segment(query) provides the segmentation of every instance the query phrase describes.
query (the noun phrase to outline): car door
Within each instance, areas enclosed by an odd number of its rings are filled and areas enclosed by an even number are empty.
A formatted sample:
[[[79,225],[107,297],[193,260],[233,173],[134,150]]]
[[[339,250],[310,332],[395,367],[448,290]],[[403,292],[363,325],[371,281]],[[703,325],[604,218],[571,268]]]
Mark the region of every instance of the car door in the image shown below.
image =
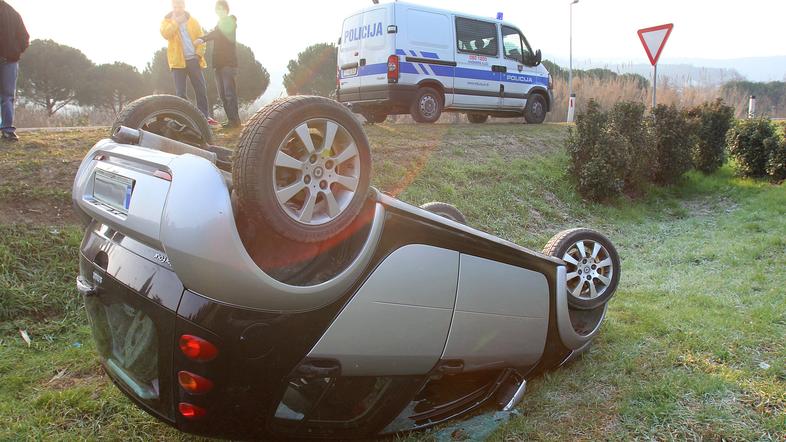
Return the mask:
[[[387,33],[388,26],[394,23],[393,10],[392,5],[382,5],[381,7],[369,10],[364,13],[361,27],[358,32],[360,39],[360,47],[358,63],[358,73],[360,81],[361,100],[370,100],[380,98],[380,93],[385,93],[388,88],[387,72],[388,68],[387,62],[390,55],[395,53],[395,33]]]
[[[492,22],[461,17],[455,17],[456,33],[456,64],[454,86],[455,97],[454,102],[456,107],[463,108],[497,110],[501,105],[501,75],[504,67],[501,63],[498,25]]]
[[[526,95],[529,89],[528,76],[524,74],[525,69],[524,62],[525,47],[519,30],[509,26],[504,25],[501,27],[502,39],[503,62],[506,68],[506,72],[502,74],[502,82],[504,90],[503,101],[503,107],[507,109],[516,109],[520,110],[524,108],[526,101]]]
[[[338,53],[338,58],[339,96],[342,101],[353,101],[359,99],[360,87],[359,64],[361,40],[358,37],[358,29],[361,29],[363,21],[363,14],[359,13],[349,17],[344,21]]]

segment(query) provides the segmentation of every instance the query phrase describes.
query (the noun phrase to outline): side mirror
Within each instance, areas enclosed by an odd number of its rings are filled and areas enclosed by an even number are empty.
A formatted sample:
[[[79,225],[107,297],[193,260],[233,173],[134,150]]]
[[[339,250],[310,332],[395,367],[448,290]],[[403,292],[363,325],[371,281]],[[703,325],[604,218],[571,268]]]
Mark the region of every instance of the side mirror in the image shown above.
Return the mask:
[[[537,66],[541,64],[542,60],[542,53],[540,49],[538,49],[535,54],[533,62],[533,66]]]

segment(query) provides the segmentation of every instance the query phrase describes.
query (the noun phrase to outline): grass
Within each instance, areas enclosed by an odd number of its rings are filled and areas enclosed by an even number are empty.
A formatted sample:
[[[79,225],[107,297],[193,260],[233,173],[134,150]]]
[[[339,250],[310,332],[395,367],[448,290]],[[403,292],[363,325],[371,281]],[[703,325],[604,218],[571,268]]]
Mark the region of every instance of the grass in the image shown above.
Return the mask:
[[[538,250],[552,234],[567,227],[590,226],[607,233],[617,245],[623,260],[622,280],[602,332],[589,352],[575,363],[531,381],[517,416],[493,435],[492,440],[578,440],[633,439],[783,440],[786,435],[786,233],[786,186],[737,178],[729,166],[710,176],[690,172],[676,187],[651,189],[639,200],[620,199],[608,205],[587,204],[576,195],[564,174],[568,160],[562,148],[566,128],[558,125],[528,126],[506,124],[446,126],[383,125],[367,127],[374,149],[375,185],[415,204],[438,200],[455,203],[474,226]],[[81,233],[73,215],[49,215],[48,206],[67,207],[71,178],[81,157],[101,132],[25,135],[28,140],[14,147],[0,147],[0,270],[0,435],[0,439],[192,439],[160,424],[129,403],[101,373],[80,301],[72,288]],[[32,340],[30,348],[20,337],[19,330],[27,330]],[[433,433],[415,433],[409,439],[432,439]]]

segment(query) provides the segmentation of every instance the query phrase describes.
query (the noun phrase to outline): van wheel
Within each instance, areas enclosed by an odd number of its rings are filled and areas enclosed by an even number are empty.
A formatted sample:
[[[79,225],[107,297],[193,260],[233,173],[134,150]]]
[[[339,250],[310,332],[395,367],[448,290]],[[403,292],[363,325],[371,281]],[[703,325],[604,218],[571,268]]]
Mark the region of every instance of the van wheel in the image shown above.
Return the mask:
[[[361,124],[347,108],[330,99],[312,96],[295,96],[277,100],[262,109],[249,121],[241,135],[233,166],[233,176],[241,208],[252,220],[258,218],[283,237],[300,242],[316,242],[325,240],[337,234],[350,225],[360,212],[368,194],[371,172],[371,157],[369,143]]]
[[[486,122],[490,116],[487,114],[468,113],[467,116],[469,122],[475,124],[482,124]]]
[[[572,307],[582,310],[591,310],[602,306],[608,302],[614,294],[619,282],[621,265],[619,255],[611,241],[603,235],[590,229],[577,228],[563,231],[553,236],[543,249],[544,254],[562,259],[567,267],[567,294],[568,302]]]
[[[382,112],[365,112],[362,114],[368,123],[375,124],[380,124],[385,122],[389,114]]]
[[[460,212],[458,208],[448,203],[436,202],[431,202],[422,205],[421,208],[425,210],[440,216],[465,225],[467,224],[465,216]]]
[[[528,98],[524,113],[525,121],[529,124],[539,124],[543,123],[546,117],[547,110],[546,102],[542,95],[538,94],[532,94]]]
[[[112,134],[121,126],[148,131],[171,139],[199,147],[205,147],[213,142],[213,135],[206,119],[202,114],[191,102],[173,95],[151,95],[139,99],[127,105],[117,117],[112,127]]]
[[[435,123],[441,116],[443,103],[443,99],[440,93],[434,89],[429,87],[424,87],[419,89],[415,99],[410,108],[410,113],[413,119],[419,123]]]

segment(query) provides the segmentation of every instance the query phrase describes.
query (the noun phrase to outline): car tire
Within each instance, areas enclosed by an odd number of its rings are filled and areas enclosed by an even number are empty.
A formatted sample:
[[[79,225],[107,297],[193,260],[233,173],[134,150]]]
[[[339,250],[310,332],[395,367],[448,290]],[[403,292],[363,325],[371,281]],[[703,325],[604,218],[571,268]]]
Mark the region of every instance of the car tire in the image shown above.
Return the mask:
[[[421,208],[435,214],[459,223],[466,225],[467,223],[465,216],[460,212],[458,208],[448,203],[436,202],[431,202],[422,205]]]
[[[525,106],[524,115],[525,121],[529,124],[540,124],[544,122],[547,114],[547,104],[545,98],[541,95],[536,93],[530,95]]]
[[[487,114],[468,113],[467,116],[468,121],[473,124],[482,124],[486,122],[490,116]]]
[[[569,305],[574,308],[582,310],[591,310],[602,306],[608,302],[614,294],[618,285],[621,271],[620,259],[616,249],[609,239],[594,230],[580,228],[563,231],[552,237],[543,250],[544,254],[562,259],[567,267],[567,297]]]
[[[173,95],[151,95],[139,99],[127,105],[114,121],[112,128],[112,135],[121,126],[148,131],[178,141],[199,147],[210,145],[213,141],[213,135],[207,120],[201,112],[189,101]]]
[[[375,124],[380,124],[385,122],[389,114],[382,112],[365,112],[362,114],[368,123]]]
[[[443,99],[442,95],[435,89],[428,87],[421,87],[418,91],[410,108],[410,113],[413,119],[417,122],[430,124],[438,121],[442,113]]]
[[[347,108],[329,98],[310,96],[295,96],[277,100],[257,112],[243,130],[233,164],[233,177],[241,209],[253,219],[258,218],[280,235],[292,240],[306,243],[323,241],[334,236],[350,225],[360,212],[368,194],[371,174],[371,157],[369,143],[361,124]]]

